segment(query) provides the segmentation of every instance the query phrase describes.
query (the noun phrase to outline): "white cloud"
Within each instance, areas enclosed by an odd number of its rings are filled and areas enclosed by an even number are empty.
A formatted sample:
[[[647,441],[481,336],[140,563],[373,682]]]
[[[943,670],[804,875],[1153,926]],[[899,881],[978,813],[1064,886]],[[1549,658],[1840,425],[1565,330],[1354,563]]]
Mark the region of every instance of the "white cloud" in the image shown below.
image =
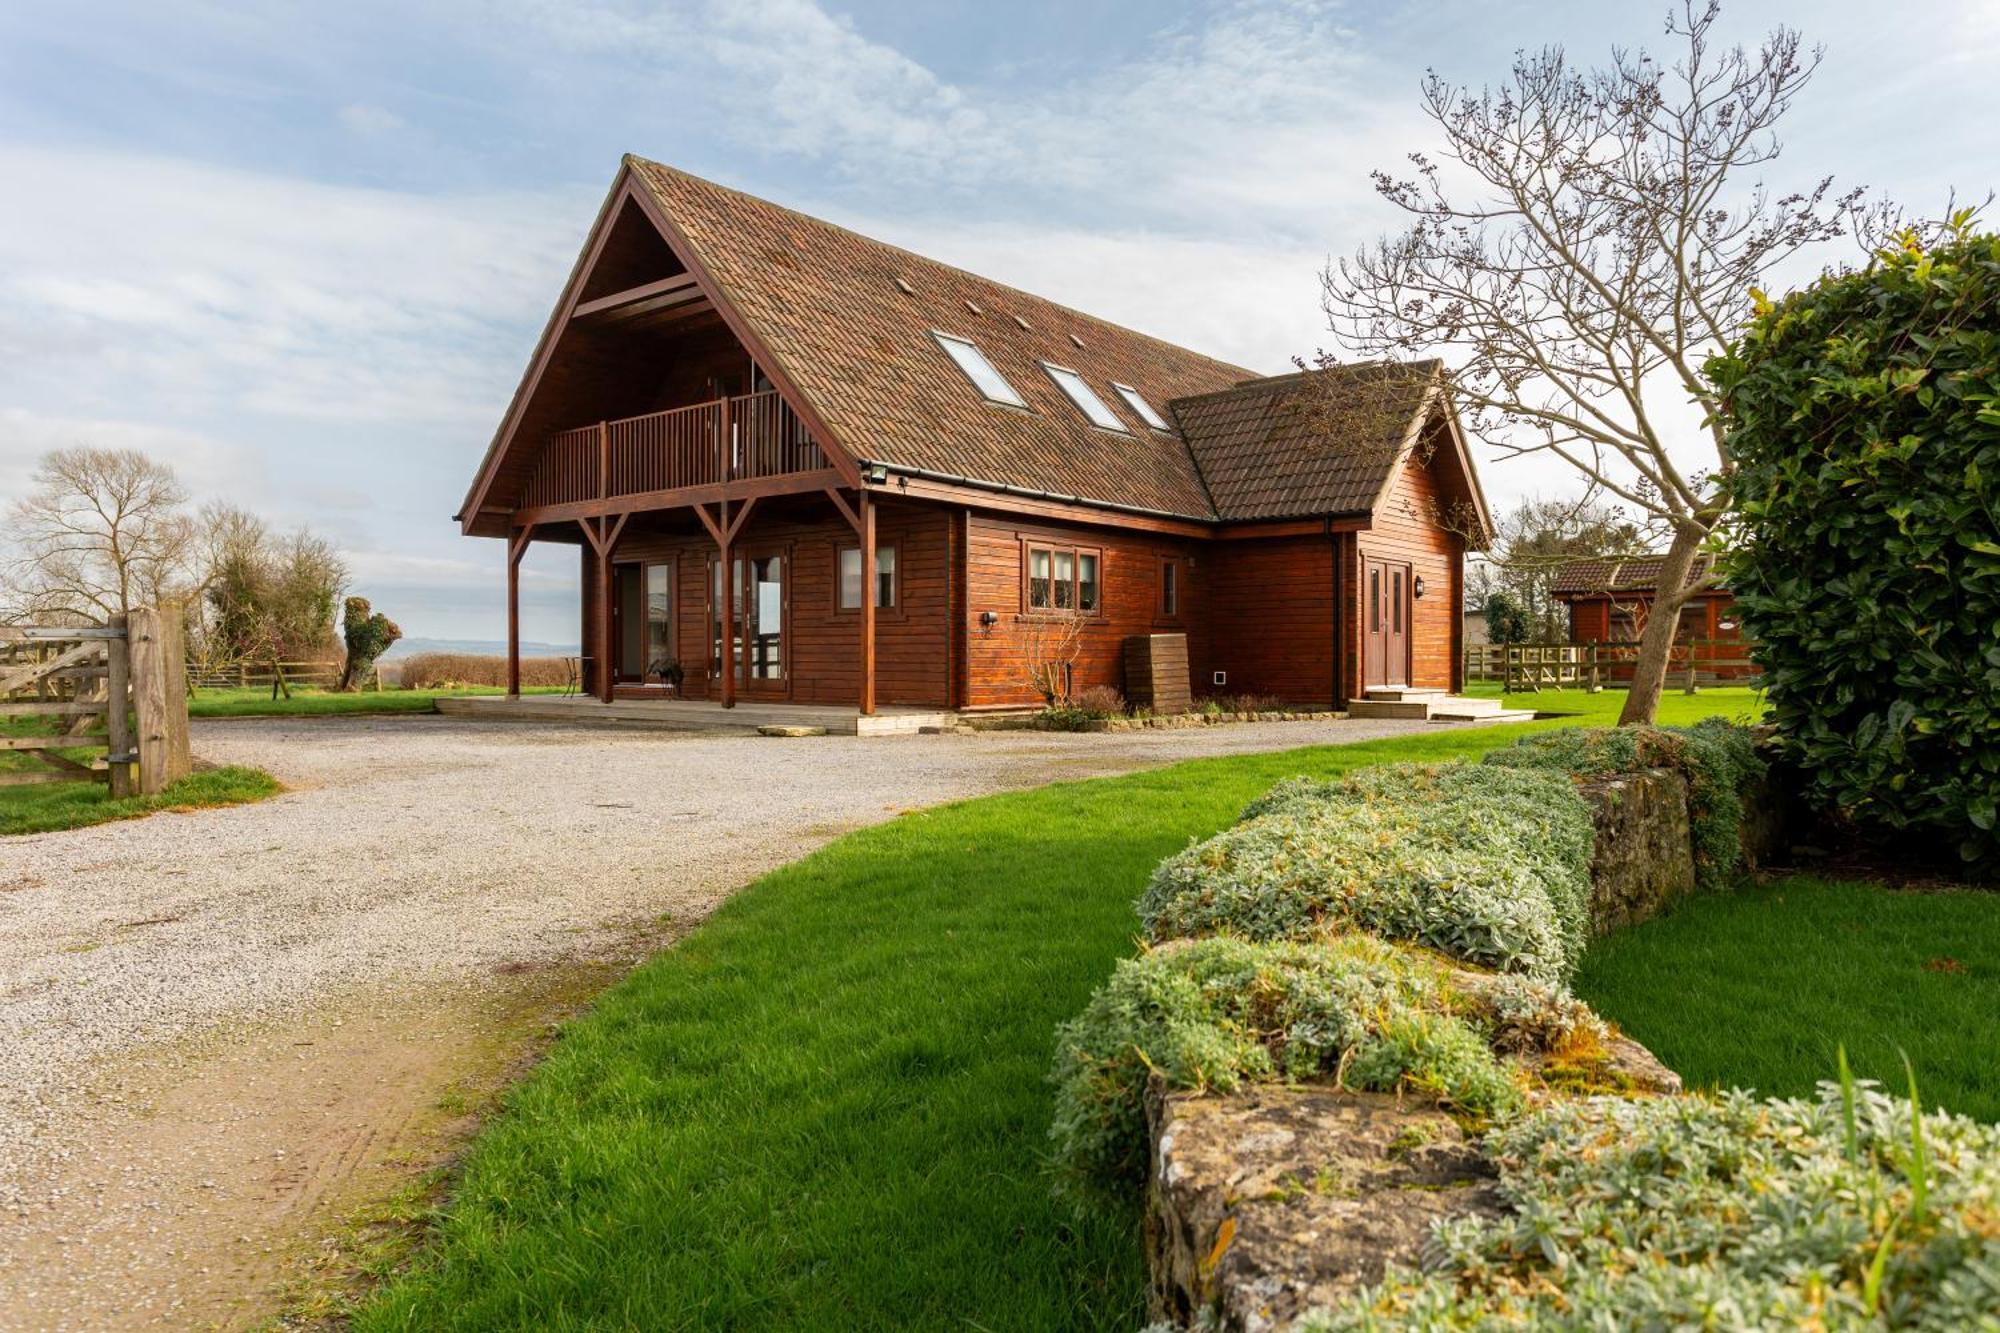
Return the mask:
[[[366,103],[354,103],[342,107],[336,114],[337,121],[349,131],[366,136],[389,134],[406,128],[406,120],[386,108]]]

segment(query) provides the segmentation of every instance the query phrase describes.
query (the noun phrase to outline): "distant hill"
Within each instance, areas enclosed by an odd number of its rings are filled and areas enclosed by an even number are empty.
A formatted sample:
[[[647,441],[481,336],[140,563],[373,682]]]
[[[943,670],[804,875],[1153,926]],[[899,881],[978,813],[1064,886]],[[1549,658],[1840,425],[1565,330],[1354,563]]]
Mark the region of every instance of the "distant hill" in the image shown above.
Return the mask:
[[[416,637],[399,640],[382,658],[385,662],[422,653],[432,652],[490,656],[505,655],[506,641],[440,639]],[[523,641],[519,649],[524,657],[548,657],[580,654],[578,645]]]

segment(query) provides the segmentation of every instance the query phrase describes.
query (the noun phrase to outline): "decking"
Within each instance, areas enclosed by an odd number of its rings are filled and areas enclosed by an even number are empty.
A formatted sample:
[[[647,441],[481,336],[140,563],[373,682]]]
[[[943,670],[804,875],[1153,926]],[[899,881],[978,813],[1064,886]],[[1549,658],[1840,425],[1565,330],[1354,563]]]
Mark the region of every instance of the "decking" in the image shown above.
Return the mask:
[[[887,706],[864,718],[855,707],[741,701],[729,709],[709,700],[615,700],[607,704],[591,696],[529,695],[519,697],[481,696],[438,699],[440,713],[488,719],[546,723],[579,723],[622,728],[752,733],[765,726],[823,728],[830,735],[880,735],[913,734],[924,728],[948,726],[956,721],[955,713],[939,710]]]

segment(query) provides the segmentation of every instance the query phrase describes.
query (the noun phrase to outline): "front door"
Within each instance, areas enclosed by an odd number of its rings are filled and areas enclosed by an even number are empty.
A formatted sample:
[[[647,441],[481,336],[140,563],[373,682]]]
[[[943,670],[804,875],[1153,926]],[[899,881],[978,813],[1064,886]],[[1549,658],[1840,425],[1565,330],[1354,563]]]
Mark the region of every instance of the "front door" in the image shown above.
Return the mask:
[[[786,556],[778,550],[733,556],[735,641],[733,645],[737,687],[740,693],[781,698],[789,693],[789,646],[786,633],[789,609]],[[711,562],[711,680],[720,679],[722,651],[721,628],[721,568],[719,562]]]
[[[1365,561],[1365,619],[1364,686],[1396,686],[1409,684],[1409,629],[1412,609],[1411,568],[1407,563],[1372,560]]]
[[[671,677],[675,656],[672,626],[673,596],[673,567],[671,563],[622,562],[614,565],[613,635],[616,670],[614,679],[621,683],[660,684]]]

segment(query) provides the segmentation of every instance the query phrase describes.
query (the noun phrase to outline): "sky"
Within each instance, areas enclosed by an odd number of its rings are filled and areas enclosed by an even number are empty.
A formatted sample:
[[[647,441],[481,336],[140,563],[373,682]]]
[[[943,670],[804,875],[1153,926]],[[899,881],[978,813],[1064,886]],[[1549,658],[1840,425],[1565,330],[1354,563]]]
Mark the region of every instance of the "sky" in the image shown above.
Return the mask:
[[[191,490],[330,535],[346,555],[355,586],[415,637],[492,640],[504,634],[503,543],[460,537],[452,518],[624,151],[646,155],[1226,359],[1276,373],[1331,342],[1318,306],[1318,270],[1398,224],[1368,176],[1436,143],[1415,95],[1427,67],[1471,85],[1503,78],[1515,49],[1559,42],[1581,59],[1660,42],[1664,0],[1338,4],[1325,0],[1057,0],[819,3],[814,0],[344,0],[343,4],[0,0],[0,504],[20,493],[39,452],[68,444],[140,447],[174,464]],[[1778,22],[1825,46],[1825,64],[1792,113],[1773,183],[1867,185],[1922,213],[1999,185],[1989,134],[2000,107],[2000,0],[1735,3],[1724,16],[1731,39],[1753,43]],[[577,563],[570,548],[538,548],[524,567],[524,638],[574,642]],[[1481,445],[1482,478],[1495,505],[1575,485],[1542,463],[1502,460]]]

